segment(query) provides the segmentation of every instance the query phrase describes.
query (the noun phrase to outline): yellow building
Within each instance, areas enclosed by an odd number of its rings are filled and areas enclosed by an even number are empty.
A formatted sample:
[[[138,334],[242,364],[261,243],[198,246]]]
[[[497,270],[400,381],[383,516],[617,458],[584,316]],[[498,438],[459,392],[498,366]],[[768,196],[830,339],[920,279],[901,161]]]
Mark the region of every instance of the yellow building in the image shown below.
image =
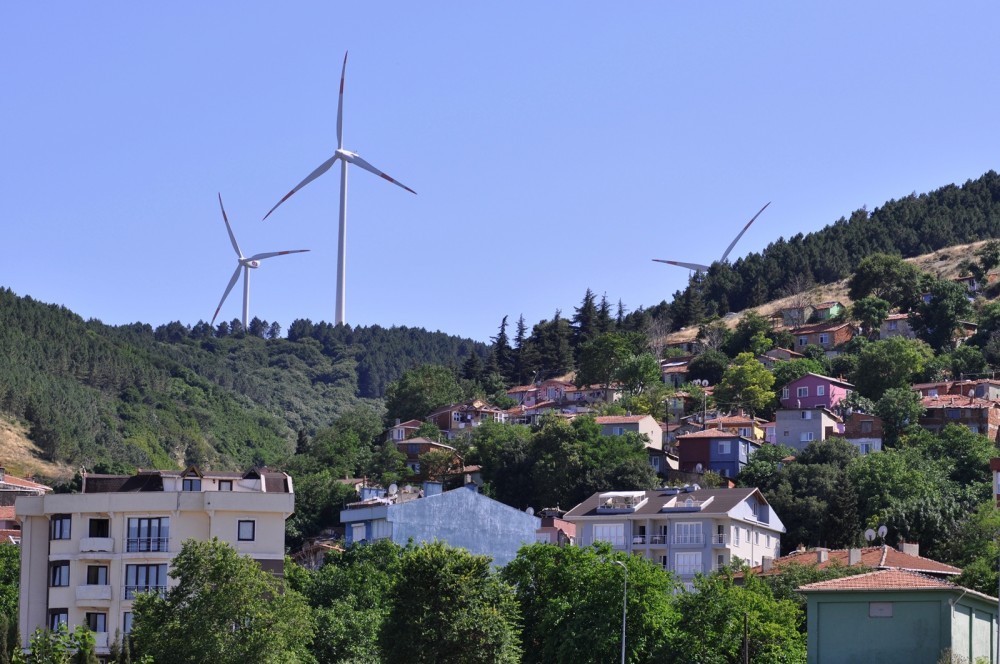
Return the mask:
[[[19,626],[21,642],[26,647],[32,633],[40,627],[88,625],[96,635],[98,655],[107,655],[110,640],[131,630],[131,601],[138,592],[163,592],[174,583],[168,576],[171,561],[187,539],[205,540],[215,537],[258,561],[264,569],[281,575],[284,555],[284,524],[295,508],[292,480],[286,473],[256,470],[245,473],[203,473],[193,466],[185,471],[143,471],[131,476],[84,474],[81,493],[18,497],[14,508],[22,527]]]

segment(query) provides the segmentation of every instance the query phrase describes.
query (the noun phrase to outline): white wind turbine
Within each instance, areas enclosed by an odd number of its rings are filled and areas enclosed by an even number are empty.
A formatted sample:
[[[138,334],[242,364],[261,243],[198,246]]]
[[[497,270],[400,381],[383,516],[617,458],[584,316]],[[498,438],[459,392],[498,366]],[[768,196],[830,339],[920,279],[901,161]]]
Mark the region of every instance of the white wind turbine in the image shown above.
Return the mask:
[[[242,323],[244,330],[248,329],[250,290],[250,269],[255,269],[259,267],[262,260],[272,257],[289,254],[306,252],[310,250],[297,250],[261,253],[248,257],[244,257],[235,237],[222,202],[220,192],[219,197],[220,206],[230,240],[238,258],[238,264],[229,282],[212,319],[212,326],[225,301],[238,279],[242,269],[244,278]]]
[[[758,217],[770,204],[768,201],[758,212],[743,228],[727,248],[718,262],[725,262],[730,253],[741,238]],[[708,271],[710,266],[699,264],[659,259],[651,259],[654,261],[686,268],[699,273]]]
[[[338,250],[337,285],[335,324],[345,323],[346,275],[347,174],[349,164],[353,164],[405,189],[413,194],[417,193],[376,168],[362,158],[356,153],[343,149],[343,101],[347,56],[345,51],[339,94],[337,120],[337,148],[333,156],[319,166],[282,198],[265,216],[265,220],[278,207],[295,193],[330,169],[337,160],[341,160],[341,177]]]

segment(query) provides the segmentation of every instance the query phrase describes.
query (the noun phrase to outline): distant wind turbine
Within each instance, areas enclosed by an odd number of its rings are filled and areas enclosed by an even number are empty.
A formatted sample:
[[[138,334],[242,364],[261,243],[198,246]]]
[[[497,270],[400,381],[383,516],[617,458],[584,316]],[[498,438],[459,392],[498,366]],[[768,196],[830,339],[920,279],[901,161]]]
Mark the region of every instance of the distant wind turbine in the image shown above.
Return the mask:
[[[310,250],[297,250],[261,253],[248,257],[244,257],[235,237],[222,202],[220,192],[219,197],[220,207],[230,240],[238,258],[238,264],[232,276],[216,310],[211,323],[213,325],[225,301],[238,279],[242,269],[244,278],[242,323],[244,330],[248,329],[250,290],[250,274],[249,270],[259,268],[261,260],[282,255],[306,252]]]
[[[349,164],[353,164],[378,176],[416,195],[416,192],[376,168],[362,158],[356,153],[343,149],[343,102],[347,55],[345,51],[339,95],[337,119],[337,148],[333,156],[319,166],[282,198],[265,216],[265,220],[278,207],[295,193],[330,169],[337,160],[341,160],[341,178],[338,249],[337,286],[335,324],[345,323],[346,273],[347,174]]]
[[[725,262],[728,256],[741,238],[759,216],[770,204],[769,201],[750,220],[743,228],[727,248],[718,262]],[[699,264],[659,259],[651,259],[654,261],[682,267],[698,272],[707,272],[710,266]]]

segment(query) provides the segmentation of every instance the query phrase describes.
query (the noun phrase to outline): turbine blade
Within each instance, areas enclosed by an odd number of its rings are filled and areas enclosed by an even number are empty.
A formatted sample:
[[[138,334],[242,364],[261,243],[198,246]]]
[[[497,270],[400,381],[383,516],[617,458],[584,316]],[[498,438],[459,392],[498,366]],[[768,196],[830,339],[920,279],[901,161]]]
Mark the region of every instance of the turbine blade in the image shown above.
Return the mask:
[[[346,158],[348,162],[356,165],[410,192],[416,195],[416,192],[376,168],[359,156],[355,154],[353,154]]]
[[[226,225],[227,231],[233,247],[240,259],[243,259],[243,255],[235,237],[222,202],[221,193],[218,194],[220,207]]]
[[[272,212],[295,193],[330,169],[330,168],[340,156],[336,154],[323,163],[312,172],[302,181],[289,192],[263,217],[265,221]]]
[[[709,270],[709,266],[698,264],[660,259],[651,259],[654,261],[685,268],[701,272],[706,272]]]
[[[761,213],[770,205],[770,200],[758,212],[743,228],[728,247],[719,262],[725,262],[729,254],[744,234],[754,222]]]
[[[337,119],[337,133],[338,149],[343,149],[343,102],[346,68],[347,59],[348,53],[345,51],[342,73],[339,92]]]
[[[239,277],[240,272],[243,268],[242,264],[238,263],[235,271],[221,299],[210,324],[214,325],[214,321],[218,315],[220,310],[229,294],[232,290]]]
[[[289,251],[270,252],[257,254],[248,258],[247,260],[261,260],[272,257],[289,254],[290,254],[307,252],[311,250],[287,250]]]

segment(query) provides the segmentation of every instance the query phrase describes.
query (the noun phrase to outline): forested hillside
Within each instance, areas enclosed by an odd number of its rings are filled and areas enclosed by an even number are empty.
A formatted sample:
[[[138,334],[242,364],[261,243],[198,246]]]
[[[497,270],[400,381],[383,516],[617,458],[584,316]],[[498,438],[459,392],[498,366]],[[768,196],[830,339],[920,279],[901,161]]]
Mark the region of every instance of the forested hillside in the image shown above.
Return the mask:
[[[68,310],[0,289],[0,413],[27,422],[30,437],[48,460],[91,467],[102,462],[119,462],[138,467],[170,467],[195,462],[216,468],[245,467],[252,463],[273,463],[293,452],[298,431],[310,433],[330,425],[339,414],[370,397],[382,397],[385,385],[413,366],[431,362],[458,366],[473,352],[485,356],[485,345],[419,329],[348,328],[295,320],[286,339],[280,338],[280,327],[255,320],[244,333],[237,320],[214,328],[202,322],[191,328],[175,322],[155,329],[145,323],[116,327],[82,319]],[[358,374],[363,376],[364,387],[359,389]]]
[[[932,192],[890,201],[869,212],[863,208],[816,232],[778,239],[759,253],[752,253],[730,264],[714,263],[708,273],[693,277],[685,290],[676,292],[670,303],[664,302],[653,309],[655,317],[668,316],[674,329],[697,323],[703,318],[760,305],[789,294],[789,289],[834,281],[847,277],[866,256],[876,253],[897,254],[907,259],[953,245],[1000,237],[1000,175],[990,170],[984,175],[961,186],[949,185]]]

